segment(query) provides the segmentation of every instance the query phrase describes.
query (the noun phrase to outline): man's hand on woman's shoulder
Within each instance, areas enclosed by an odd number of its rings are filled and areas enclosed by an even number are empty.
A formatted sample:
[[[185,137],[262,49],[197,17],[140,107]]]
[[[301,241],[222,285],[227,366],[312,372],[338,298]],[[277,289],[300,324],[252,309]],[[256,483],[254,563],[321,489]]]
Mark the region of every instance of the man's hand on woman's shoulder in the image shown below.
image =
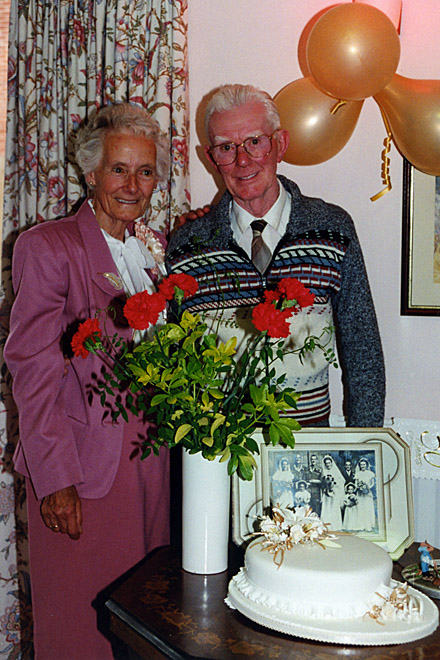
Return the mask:
[[[177,229],[181,227],[188,221],[196,220],[196,219],[204,217],[211,209],[211,205],[205,205],[204,207],[198,208],[194,210],[191,210],[179,216],[176,216],[173,228],[172,233],[176,231]]]

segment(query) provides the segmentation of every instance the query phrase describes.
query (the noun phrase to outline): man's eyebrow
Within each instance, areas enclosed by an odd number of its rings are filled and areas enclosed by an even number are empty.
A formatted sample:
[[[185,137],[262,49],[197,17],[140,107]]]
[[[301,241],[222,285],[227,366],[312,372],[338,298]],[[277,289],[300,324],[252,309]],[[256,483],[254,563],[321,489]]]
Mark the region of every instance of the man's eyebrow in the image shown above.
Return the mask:
[[[227,143],[235,143],[233,139],[229,137],[219,136],[218,137],[217,135],[213,137],[213,141],[221,141]],[[255,131],[251,131],[244,139],[245,140],[258,136],[263,135],[264,133],[260,131],[256,130]]]
[[[217,135],[213,137],[213,140],[214,142],[218,141],[229,142],[233,142],[233,140],[232,139],[228,137],[218,136]]]

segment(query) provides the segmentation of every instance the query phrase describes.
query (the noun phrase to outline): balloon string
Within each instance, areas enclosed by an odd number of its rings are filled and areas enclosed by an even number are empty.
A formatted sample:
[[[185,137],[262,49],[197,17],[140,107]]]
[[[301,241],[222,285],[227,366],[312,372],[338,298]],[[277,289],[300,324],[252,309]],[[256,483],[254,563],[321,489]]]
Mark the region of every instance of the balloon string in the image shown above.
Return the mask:
[[[384,122],[387,133],[387,137],[385,138],[383,143],[385,147],[381,154],[382,158],[382,165],[381,169],[382,181],[386,187],[381,191],[370,198],[373,202],[377,200],[392,189],[391,180],[390,181],[389,170],[390,160],[388,156],[391,146],[392,136],[390,127],[385,115],[381,109],[382,118]]]
[[[337,111],[341,107],[347,103],[347,101],[343,100],[339,100],[332,108],[330,111],[333,116]]]

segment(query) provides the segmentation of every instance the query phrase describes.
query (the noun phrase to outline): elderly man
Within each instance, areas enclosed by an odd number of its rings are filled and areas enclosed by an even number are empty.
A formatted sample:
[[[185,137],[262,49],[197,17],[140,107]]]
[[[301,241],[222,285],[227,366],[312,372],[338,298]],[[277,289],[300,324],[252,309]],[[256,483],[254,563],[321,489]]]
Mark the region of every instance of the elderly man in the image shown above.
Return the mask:
[[[205,125],[210,144],[205,149],[208,160],[221,175],[227,189],[219,203],[203,217],[187,223],[175,233],[169,245],[168,264],[171,271],[189,273],[198,279],[199,291],[184,304],[192,312],[202,312],[216,318],[222,339],[237,335],[240,348],[250,333],[250,309],[261,300],[265,289],[275,288],[281,277],[296,277],[315,294],[315,303],[293,317],[286,348],[299,347],[306,335],[325,336],[325,328],[334,324],[336,328],[340,361],[346,390],[345,405],[348,426],[379,426],[383,424],[385,388],[384,363],[377,323],[361,250],[352,220],[345,211],[320,199],[303,196],[295,183],[277,174],[277,165],[283,158],[289,143],[289,133],[281,128],[277,108],[268,94],[249,85],[224,85],[212,96],[206,108]],[[286,383],[302,393],[297,410],[291,411],[303,426],[328,426],[330,411],[328,364],[321,353],[316,351],[302,364],[295,354],[286,356],[279,370],[288,372]]]

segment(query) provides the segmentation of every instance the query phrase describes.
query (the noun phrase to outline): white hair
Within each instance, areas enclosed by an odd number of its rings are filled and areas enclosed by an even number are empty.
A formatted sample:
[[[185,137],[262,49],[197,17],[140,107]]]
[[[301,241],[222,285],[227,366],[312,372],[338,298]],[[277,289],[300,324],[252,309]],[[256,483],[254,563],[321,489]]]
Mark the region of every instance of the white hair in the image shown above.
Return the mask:
[[[85,126],[78,131],[75,142],[75,148],[76,160],[84,175],[88,174],[97,168],[102,158],[105,138],[110,133],[126,133],[138,135],[143,135],[154,143],[156,148],[156,172],[159,181],[166,181],[169,175],[169,145],[168,140],[161,130],[157,121],[150,116],[146,110],[139,106],[128,103],[117,103],[113,105],[109,105],[102,108],[93,115]]]
[[[281,127],[279,113],[277,107],[271,97],[268,93],[258,88],[251,85],[233,84],[227,84],[218,88],[208,102],[205,112],[205,130],[207,137],[209,134],[210,122],[213,114],[217,112],[229,111],[235,108],[241,107],[249,103],[256,102],[261,103],[265,110],[267,123],[269,123],[270,129],[273,132]]]

